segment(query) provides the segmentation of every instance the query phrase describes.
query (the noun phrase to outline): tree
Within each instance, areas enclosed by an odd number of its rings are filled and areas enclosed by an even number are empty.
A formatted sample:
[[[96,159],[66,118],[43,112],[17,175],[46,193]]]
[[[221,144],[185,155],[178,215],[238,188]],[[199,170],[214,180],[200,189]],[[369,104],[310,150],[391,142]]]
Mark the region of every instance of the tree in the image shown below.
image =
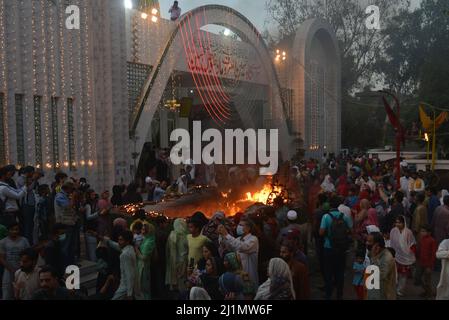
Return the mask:
[[[310,18],[321,18],[328,21],[333,28],[338,39],[342,60],[342,89],[344,94],[348,94],[357,88],[362,87],[364,82],[370,81],[373,77],[375,61],[379,58],[384,39],[382,34],[376,30],[367,29],[365,22],[369,15],[365,13],[366,6],[362,6],[359,0],[341,0],[337,1],[329,0],[268,0],[266,6],[270,16],[275,23],[278,33],[276,37],[280,40],[295,34],[301,23]],[[386,19],[395,15],[400,8],[409,6],[409,0],[374,0],[369,4],[378,5],[382,19],[381,24]]]

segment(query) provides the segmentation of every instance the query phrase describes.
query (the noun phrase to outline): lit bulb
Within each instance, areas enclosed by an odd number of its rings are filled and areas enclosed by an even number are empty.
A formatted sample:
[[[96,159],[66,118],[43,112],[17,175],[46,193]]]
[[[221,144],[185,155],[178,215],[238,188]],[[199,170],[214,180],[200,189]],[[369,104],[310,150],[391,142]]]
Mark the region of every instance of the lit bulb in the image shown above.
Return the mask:
[[[93,166],[93,161],[89,160],[88,163],[89,166]]]
[[[157,15],[158,14],[158,10],[155,8],[153,8],[151,12],[153,16],[154,15]]]
[[[132,1],[130,0],[125,0],[124,3],[125,8],[128,9],[132,9],[133,7]]]
[[[69,162],[65,161],[67,162],[64,162],[64,166],[67,167],[69,166]]]
[[[149,15],[143,12],[141,15],[142,19],[147,19],[148,16]]]
[[[83,160],[81,160],[80,163],[83,167],[85,165],[85,161]]]
[[[232,33],[231,32],[229,29],[225,29],[224,31],[224,35],[227,36],[228,36]]]
[[[52,168],[52,165],[49,163],[47,163],[46,166],[49,170],[50,169]]]
[[[159,20],[158,19],[156,16],[152,16],[151,21],[155,23]]]

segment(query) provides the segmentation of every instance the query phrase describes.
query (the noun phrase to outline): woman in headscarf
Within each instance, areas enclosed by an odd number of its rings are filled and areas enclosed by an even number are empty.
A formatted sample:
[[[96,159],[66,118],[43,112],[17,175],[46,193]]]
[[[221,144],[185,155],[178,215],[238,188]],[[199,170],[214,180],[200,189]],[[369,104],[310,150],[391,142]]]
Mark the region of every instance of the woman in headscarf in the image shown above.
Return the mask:
[[[215,257],[210,257],[206,262],[206,268],[204,273],[200,275],[200,283],[210,296],[214,300],[223,300],[224,296],[222,294],[219,289],[219,262]]]
[[[348,182],[348,180],[345,174],[344,174],[339,177],[337,185],[337,192],[339,196],[346,198],[348,195],[350,186]]]
[[[239,255],[234,252],[232,252],[225,255],[223,262],[224,267],[226,271],[219,279],[220,290],[226,299],[231,299],[244,300],[242,299],[252,300],[256,292],[256,288],[255,284],[251,281],[248,274],[242,271],[242,267]]]
[[[269,278],[260,286],[256,295],[255,300],[295,300],[295,295],[290,268],[286,262],[280,258],[274,258],[270,260],[268,270],[268,274]]]
[[[186,284],[188,257],[188,247],[187,236],[188,232],[187,228],[187,224],[185,220],[180,218],[175,220],[173,225],[174,229],[169,235],[166,247],[166,257],[167,261],[166,266],[166,273],[165,282],[170,288],[170,290],[175,290],[182,291],[186,289]]]
[[[441,205],[444,205],[444,201],[443,201],[445,196],[449,195],[449,191],[445,189],[443,189],[442,191],[441,189],[441,194],[440,201]]]
[[[190,291],[189,300],[196,300],[200,301],[211,300],[211,298],[205,289],[200,287],[192,287]]]
[[[371,206],[370,202],[366,199],[362,199],[359,204],[360,208],[355,217],[355,233],[356,241],[357,239],[359,245],[361,244],[365,244],[367,235],[367,230],[366,228],[369,224],[370,219],[369,218],[368,213]]]
[[[331,181],[331,177],[329,174],[324,177],[324,181],[322,182],[321,187],[324,192],[326,192],[330,193],[335,192],[335,187],[333,183]]]
[[[391,230],[390,235],[390,245],[395,251],[395,258],[397,267],[398,277],[398,281],[397,296],[403,296],[406,283],[408,277],[411,273],[411,267],[416,261],[415,255],[416,249],[416,242],[413,233],[406,225],[404,216],[397,216],[395,223],[395,227]]]
[[[136,248],[137,264],[137,271],[138,283],[140,287],[137,291],[138,294],[137,299],[140,300],[151,300],[151,262],[155,246],[155,229],[153,225],[147,222],[143,223],[142,233],[144,238],[140,246]]]

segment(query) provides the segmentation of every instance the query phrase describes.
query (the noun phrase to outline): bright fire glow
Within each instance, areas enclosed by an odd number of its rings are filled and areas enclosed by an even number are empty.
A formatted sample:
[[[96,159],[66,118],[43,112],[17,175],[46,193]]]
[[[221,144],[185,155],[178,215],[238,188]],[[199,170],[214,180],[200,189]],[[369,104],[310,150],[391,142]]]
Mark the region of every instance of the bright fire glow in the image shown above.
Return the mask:
[[[245,201],[258,202],[266,204],[269,200],[273,200],[272,198],[276,196],[276,194],[282,193],[282,188],[278,186],[274,186],[274,190],[271,185],[265,185],[261,190],[253,193],[249,192],[246,193],[246,199],[242,200]]]

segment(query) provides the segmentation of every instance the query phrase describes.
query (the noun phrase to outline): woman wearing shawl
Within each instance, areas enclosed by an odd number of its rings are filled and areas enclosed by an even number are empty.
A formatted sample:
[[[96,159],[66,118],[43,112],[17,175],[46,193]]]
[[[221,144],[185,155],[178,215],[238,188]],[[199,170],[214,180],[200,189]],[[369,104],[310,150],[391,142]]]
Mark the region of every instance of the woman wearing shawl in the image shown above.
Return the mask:
[[[398,278],[398,285],[397,292],[398,296],[403,296],[406,283],[407,279],[411,272],[411,267],[416,261],[415,255],[416,247],[416,242],[413,233],[406,225],[404,216],[398,216],[396,219],[395,226],[390,233],[390,243],[391,247],[395,250],[395,258],[397,266]]]
[[[366,199],[362,199],[360,202],[360,210],[357,214],[355,218],[355,226],[356,224],[355,231],[356,239],[360,245],[366,242],[367,231],[366,226],[371,225],[374,219],[373,215],[373,211],[371,211],[371,216],[370,213],[371,206],[370,202]],[[376,214],[375,209],[374,214]]]
[[[268,269],[268,273],[269,279],[260,286],[256,295],[255,300],[295,300],[295,295],[291,273],[288,264],[283,260],[279,258],[274,258],[270,260]]]
[[[147,222],[144,222],[142,232],[144,239],[141,244],[140,247],[136,248],[137,264],[137,274],[139,287],[137,299],[140,300],[151,300],[151,283],[150,279],[151,271],[151,262],[155,246],[155,227]]]
[[[445,189],[443,189],[442,191],[441,189],[441,194],[440,201],[441,205],[444,205],[444,201],[443,201],[445,196],[449,195],[449,191]]]
[[[205,289],[200,287],[192,287],[190,291],[189,298],[189,300],[196,300],[200,301],[211,300],[211,298]]]
[[[346,175],[343,175],[339,177],[337,187],[337,191],[338,195],[345,198],[348,196],[349,192],[350,185],[349,184]]]
[[[188,258],[188,248],[187,235],[188,233],[186,220],[182,219],[176,219],[173,224],[174,229],[169,235],[166,247],[166,257],[167,259],[165,283],[170,287],[170,290],[177,290],[182,291],[186,289],[186,282]]]
[[[321,185],[322,191],[330,193],[335,192],[335,187],[333,183],[331,181],[331,177],[330,175],[326,175],[322,184]]]
[[[219,284],[220,290],[226,299],[233,300],[231,299],[244,300],[242,299],[252,300],[256,292],[256,288],[253,282],[249,279],[249,275],[242,271],[242,267],[238,253],[232,252],[225,255],[223,263],[224,267],[226,271],[219,279]]]

